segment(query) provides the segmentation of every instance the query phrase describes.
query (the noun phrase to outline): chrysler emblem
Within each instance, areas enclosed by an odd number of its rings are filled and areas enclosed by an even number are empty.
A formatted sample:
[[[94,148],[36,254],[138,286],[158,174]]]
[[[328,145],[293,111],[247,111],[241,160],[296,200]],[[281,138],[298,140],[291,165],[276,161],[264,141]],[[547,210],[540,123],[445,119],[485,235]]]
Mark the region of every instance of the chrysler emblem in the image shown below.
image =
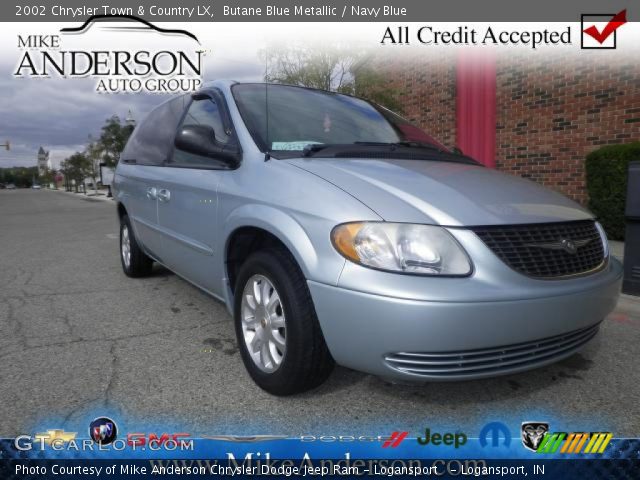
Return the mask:
[[[594,239],[588,239],[574,240],[563,238],[553,242],[526,243],[524,246],[551,250],[562,250],[572,255],[577,253],[578,248],[583,247],[589,243]]]
[[[574,254],[577,252],[577,248],[576,244],[572,241],[568,239],[562,239],[561,242],[560,242],[563,248],[567,253]]]

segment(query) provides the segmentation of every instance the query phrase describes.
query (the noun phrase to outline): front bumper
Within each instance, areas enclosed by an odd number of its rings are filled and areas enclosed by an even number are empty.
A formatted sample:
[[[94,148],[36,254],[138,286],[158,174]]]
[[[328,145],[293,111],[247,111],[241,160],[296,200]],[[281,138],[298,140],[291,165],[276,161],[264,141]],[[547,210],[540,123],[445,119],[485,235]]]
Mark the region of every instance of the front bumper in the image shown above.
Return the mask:
[[[532,281],[532,289],[525,299],[507,298],[508,285],[487,299],[466,301],[466,292],[473,288],[474,278],[456,280],[455,291],[449,297],[458,296],[459,300],[418,300],[369,293],[308,281],[324,337],[337,364],[376,375],[405,380],[460,380],[514,373],[552,363],[570,355],[595,336],[599,324],[615,307],[619,294],[622,271],[621,263],[612,258],[602,271],[583,279],[557,281],[553,293],[546,287],[540,291],[545,294],[535,297],[535,287],[540,281]]]

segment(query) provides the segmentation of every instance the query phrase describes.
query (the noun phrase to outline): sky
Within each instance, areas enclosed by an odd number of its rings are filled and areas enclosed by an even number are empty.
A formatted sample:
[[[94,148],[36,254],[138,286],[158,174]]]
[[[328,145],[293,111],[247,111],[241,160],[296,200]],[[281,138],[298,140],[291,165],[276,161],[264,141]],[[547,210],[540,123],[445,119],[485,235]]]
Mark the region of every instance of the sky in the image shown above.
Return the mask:
[[[52,29],[55,34],[61,25],[47,24],[43,27],[34,23],[32,28],[21,26],[19,31],[9,31],[15,24],[0,24],[0,28],[9,25],[0,35],[0,44],[4,45],[0,53],[0,143],[10,140],[11,150],[0,149],[0,168],[14,166],[35,166],[39,147],[49,151],[53,167],[57,168],[60,162],[75,152],[84,150],[90,134],[95,138],[99,136],[101,127],[110,116],[117,115],[124,121],[130,109],[134,120],[139,121],[154,107],[168,98],[168,94],[104,94],[95,92],[97,80],[93,78],[76,78],[68,79],[55,76],[48,78],[14,77],[14,73],[24,52],[17,47],[17,35],[24,32],[39,33],[44,28]],[[238,42],[234,40],[235,31],[218,33],[215,37],[207,38],[207,31],[198,31],[198,35],[206,54],[203,61],[203,82],[220,78],[231,78],[241,81],[261,81],[264,70],[258,55],[260,42],[242,43],[243,48],[237,48]],[[109,48],[137,48],[135,34],[126,34],[125,44],[117,45],[118,41],[123,43],[123,35],[119,33],[116,42],[109,41]],[[65,37],[63,47],[70,49],[82,48],[91,44],[92,39],[83,35],[81,43],[79,38],[73,39],[74,45]],[[154,48],[180,48],[175,38],[154,39]],[[90,32],[98,49],[105,47],[105,40],[113,33]],[[149,49],[149,40],[153,35],[140,36],[141,48]],[[236,44],[232,56],[224,46],[232,42]],[[193,43],[185,47],[194,50]]]

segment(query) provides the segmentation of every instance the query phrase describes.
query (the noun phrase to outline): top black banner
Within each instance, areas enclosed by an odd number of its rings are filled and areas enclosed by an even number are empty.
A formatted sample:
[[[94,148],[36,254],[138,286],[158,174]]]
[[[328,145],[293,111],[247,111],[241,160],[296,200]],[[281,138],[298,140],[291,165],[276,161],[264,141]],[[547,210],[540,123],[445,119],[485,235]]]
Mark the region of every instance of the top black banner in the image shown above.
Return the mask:
[[[17,0],[13,2],[0,2],[0,21],[5,22],[61,22],[84,21],[95,15],[130,15],[153,21],[178,22],[422,22],[579,22],[581,14],[612,14],[628,8],[628,21],[637,21],[639,8],[637,0],[582,0],[578,2],[568,2],[553,0],[520,1],[506,0],[448,0],[439,2],[408,0],[272,0],[268,1],[256,0],[163,0],[109,0],[97,3],[86,0]]]

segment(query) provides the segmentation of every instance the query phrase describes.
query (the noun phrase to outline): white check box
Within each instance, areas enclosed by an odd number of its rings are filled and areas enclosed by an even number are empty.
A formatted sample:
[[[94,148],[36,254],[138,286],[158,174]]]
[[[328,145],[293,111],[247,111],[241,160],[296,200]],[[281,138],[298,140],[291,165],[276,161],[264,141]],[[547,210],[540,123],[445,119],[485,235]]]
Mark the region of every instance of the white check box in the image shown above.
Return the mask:
[[[581,49],[616,49],[616,37],[617,33],[614,29],[605,39],[602,34],[608,29],[609,23],[617,14],[583,14],[581,17]]]

